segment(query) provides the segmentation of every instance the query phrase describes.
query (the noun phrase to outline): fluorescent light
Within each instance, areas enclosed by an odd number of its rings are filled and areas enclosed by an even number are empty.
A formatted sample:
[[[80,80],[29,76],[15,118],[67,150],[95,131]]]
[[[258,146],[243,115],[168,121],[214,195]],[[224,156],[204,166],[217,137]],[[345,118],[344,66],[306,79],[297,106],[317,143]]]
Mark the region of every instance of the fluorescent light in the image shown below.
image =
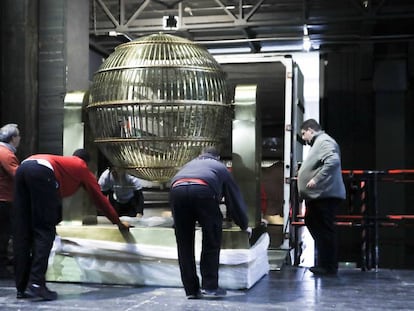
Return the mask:
[[[288,44],[278,45],[274,44],[276,45],[271,45],[263,46],[260,51],[263,52],[276,52],[295,51],[302,51],[303,47],[303,45],[301,44],[293,44],[287,45]]]
[[[251,49],[247,47],[239,47],[237,48],[218,48],[208,49],[209,53],[212,54],[219,54],[236,53],[250,53],[251,51]]]
[[[126,38],[130,41],[134,40],[131,37],[124,33],[119,32],[112,30],[114,31],[109,31],[108,35],[113,37],[122,36]]]
[[[84,91],[74,91],[66,93],[64,100],[65,105],[68,104],[82,104],[84,99],[85,93]]]

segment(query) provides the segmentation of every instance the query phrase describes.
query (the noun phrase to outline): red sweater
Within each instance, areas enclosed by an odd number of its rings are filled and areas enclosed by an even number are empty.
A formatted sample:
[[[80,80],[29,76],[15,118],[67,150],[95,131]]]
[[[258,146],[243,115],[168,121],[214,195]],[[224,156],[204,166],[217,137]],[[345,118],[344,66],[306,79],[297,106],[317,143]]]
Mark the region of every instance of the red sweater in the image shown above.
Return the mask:
[[[101,210],[108,219],[112,221],[112,223],[117,224],[120,222],[119,217],[107,198],[102,193],[100,187],[94,174],[89,169],[86,163],[78,157],[74,156],[62,156],[46,154],[38,154],[29,157],[29,159],[43,159],[49,161],[53,168],[55,176],[59,184],[59,190],[62,198],[73,195],[80,187],[83,187],[89,195],[97,208]]]
[[[15,154],[9,149],[5,146],[0,144],[0,201],[13,202],[14,180],[15,173],[19,165],[19,162]]]

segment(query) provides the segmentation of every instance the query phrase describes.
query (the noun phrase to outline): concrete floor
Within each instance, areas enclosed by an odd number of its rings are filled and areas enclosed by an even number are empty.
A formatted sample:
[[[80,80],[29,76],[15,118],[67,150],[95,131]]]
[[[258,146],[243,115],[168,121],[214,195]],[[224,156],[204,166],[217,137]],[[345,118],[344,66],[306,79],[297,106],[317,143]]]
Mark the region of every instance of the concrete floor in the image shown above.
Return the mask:
[[[90,284],[48,283],[49,288],[58,292],[59,296],[58,300],[47,302],[38,302],[27,300],[16,300],[13,280],[0,280],[0,310],[41,310],[45,311],[56,310],[64,311],[69,310],[86,311],[103,310],[121,311],[146,310],[157,311],[161,310],[176,311],[180,310],[193,311],[258,310],[262,311],[271,310],[301,311],[316,310],[359,310],[369,311],[386,310],[414,310],[414,271],[404,270],[385,270],[363,272],[358,269],[340,269],[338,277],[315,277],[305,268],[288,266],[284,266],[278,271],[271,271],[249,290],[229,291],[227,297],[220,300],[186,300],[183,288],[117,286]]]

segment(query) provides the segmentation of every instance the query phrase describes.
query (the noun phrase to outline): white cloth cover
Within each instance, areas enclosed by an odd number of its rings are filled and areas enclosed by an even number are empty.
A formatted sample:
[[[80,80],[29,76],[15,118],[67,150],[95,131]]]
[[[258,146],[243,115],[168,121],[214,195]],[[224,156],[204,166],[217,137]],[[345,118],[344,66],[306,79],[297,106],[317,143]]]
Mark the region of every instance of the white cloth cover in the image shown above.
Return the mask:
[[[70,257],[74,259],[80,272],[79,282],[110,284],[139,285],[153,285],[178,287],[182,286],[178,264],[176,247],[169,247],[104,241],[75,238],[62,238],[57,235],[49,260],[48,275],[53,275],[54,281],[73,281],[73,279],[65,279],[61,268],[56,268],[62,261],[62,257]],[[228,289],[248,289],[269,272],[269,267],[267,251],[269,244],[269,235],[265,232],[250,249],[222,249],[220,255],[219,286]],[[196,247],[197,267],[199,263],[200,247]],[[57,260],[58,264],[53,263]]]

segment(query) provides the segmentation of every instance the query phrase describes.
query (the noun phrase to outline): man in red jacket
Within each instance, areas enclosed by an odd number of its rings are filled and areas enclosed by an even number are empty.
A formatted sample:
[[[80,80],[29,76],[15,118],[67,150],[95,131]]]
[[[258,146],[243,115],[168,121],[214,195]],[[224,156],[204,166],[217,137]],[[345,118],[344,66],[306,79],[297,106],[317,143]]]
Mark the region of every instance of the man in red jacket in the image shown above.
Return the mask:
[[[8,269],[7,265],[9,264],[8,249],[9,242],[11,235],[11,217],[13,197],[13,189],[15,173],[19,165],[19,162],[15,154],[21,139],[19,130],[17,124],[7,124],[0,128],[0,278],[12,278],[12,274]]]
[[[48,289],[46,285],[45,275],[47,270],[49,255],[55,238],[56,230],[55,226],[61,221],[62,209],[62,198],[73,195],[80,187],[84,188],[94,203],[111,222],[118,225],[119,230],[128,230],[129,224],[121,221],[107,198],[102,194],[95,176],[88,168],[89,154],[83,149],[77,149],[72,156],[62,156],[46,154],[39,154],[31,156],[22,162],[17,170],[15,178],[16,182],[14,202],[15,206],[14,246],[15,266],[15,278],[17,293],[17,298],[38,298],[44,300],[57,300],[57,293]]]

